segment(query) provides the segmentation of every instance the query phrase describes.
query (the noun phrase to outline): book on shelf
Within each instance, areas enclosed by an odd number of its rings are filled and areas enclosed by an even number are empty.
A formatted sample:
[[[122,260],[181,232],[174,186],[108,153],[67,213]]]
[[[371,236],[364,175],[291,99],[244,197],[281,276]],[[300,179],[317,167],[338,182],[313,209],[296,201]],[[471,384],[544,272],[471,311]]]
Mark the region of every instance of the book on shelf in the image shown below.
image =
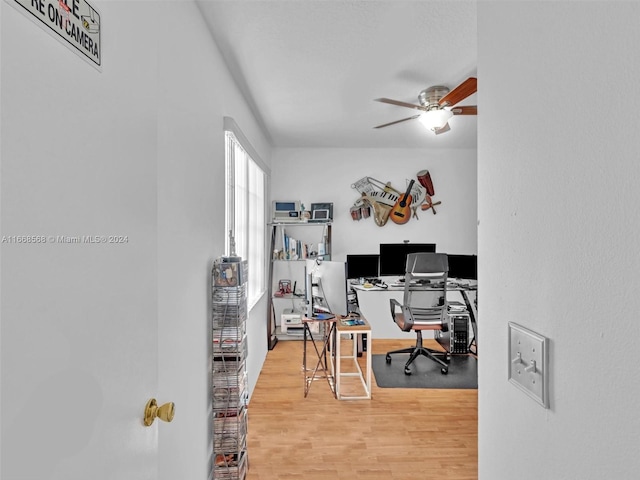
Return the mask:
[[[301,260],[309,258],[309,254],[312,248],[311,244],[308,244],[287,234],[284,228],[282,230],[282,244],[283,260]]]

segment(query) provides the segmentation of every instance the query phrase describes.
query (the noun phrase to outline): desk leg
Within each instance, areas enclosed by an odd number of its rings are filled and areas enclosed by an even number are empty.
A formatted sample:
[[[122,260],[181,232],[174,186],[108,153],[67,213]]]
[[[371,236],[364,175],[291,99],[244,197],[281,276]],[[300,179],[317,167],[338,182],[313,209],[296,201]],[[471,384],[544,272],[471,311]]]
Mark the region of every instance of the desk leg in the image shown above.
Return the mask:
[[[334,330],[334,347],[333,351],[335,360],[335,369],[333,370],[335,389],[335,395],[337,399],[341,399],[340,389],[341,375],[341,346],[340,337],[336,327]]]
[[[318,355],[319,359],[313,374],[314,379],[319,366],[322,366],[326,378],[329,386],[332,392],[336,397],[336,385],[334,359],[333,357],[336,351],[335,340],[336,331],[335,322],[331,322],[328,324],[329,331],[324,330],[323,345],[322,351]],[[328,354],[330,358],[326,358]]]
[[[309,383],[307,381],[307,327],[308,329],[306,322],[303,326],[303,363],[302,367],[303,373],[304,388],[303,392],[306,399],[309,389],[308,387]]]
[[[339,339],[336,324],[335,322],[331,322],[330,327],[330,340],[328,345],[331,367],[331,375],[328,375],[329,385],[333,393],[335,398],[337,398],[337,384],[336,373],[337,367],[335,358],[337,345],[339,345]]]
[[[469,343],[468,350],[472,353],[477,356],[478,355],[477,334],[477,326],[476,317],[469,298],[468,296],[468,292],[462,289],[461,294],[465,303],[469,316],[473,333],[473,339]],[[475,351],[471,351],[471,345],[475,344]]]
[[[320,351],[307,322],[304,323],[303,334],[303,355],[304,397],[307,397],[309,391],[312,383],[316,378],[321,378],[318,374],[318,370],[322,370],[332,392],[335,397],[335,369],[332,357],[330,356],[335,354],[335,346],[331,344],[335,341],[334,333],[335,331],[335,323],[330,323],[327,332],[326,327],[327,324],[323,325],[322,340],[322,348]],[[307,364],[307,338],[311,342],[315,351],[317,360],[313,368],[308,375]],[[326,357],[329,351],[329,359]],[[329,368],[329,360],[332,364]]]
[[[369,400],[372,396],[372,382],[371,384],[372,378],[372,343],[371,339],[372,339],[371,331],[369,331],[367,335],[367,351],[366,356],[367,354],[366,369],[366,375],[367,393]]]
[[[372,359],[372,355],[369,343],[366,354],[366,361],[365,370],[364,374],[361,369],[362,378],[363,378],[366,396],[369,400],[371,397],[371,391]],[[357,334],[360,341],[357,345],[354,340],[353,351],[353,358],[357,363],[357,357],[362,355],[362,351],[358,356],[358,351],[361,345],[362,340],[361,340],[364,335],[368,335],[367,341],[370,342],[371,335],[370,331],[366,333],[361,333]]]

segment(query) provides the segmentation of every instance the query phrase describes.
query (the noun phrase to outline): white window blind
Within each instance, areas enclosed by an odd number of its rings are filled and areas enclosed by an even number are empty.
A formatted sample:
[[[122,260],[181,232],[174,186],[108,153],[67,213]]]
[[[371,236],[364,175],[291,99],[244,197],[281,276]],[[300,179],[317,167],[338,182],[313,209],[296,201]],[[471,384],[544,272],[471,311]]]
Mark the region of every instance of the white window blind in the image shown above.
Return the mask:
[[[249,309],[253,306],[265,292],[266,238],[266,224],[265,220],[266,202],[266,174],[259,164],[251,157],[232,131],[226,130],[225,134],[226,156],[226,254],[231,255],[230,231],[235,241],[235,253],[248,261],[249,277],[247,297]]]

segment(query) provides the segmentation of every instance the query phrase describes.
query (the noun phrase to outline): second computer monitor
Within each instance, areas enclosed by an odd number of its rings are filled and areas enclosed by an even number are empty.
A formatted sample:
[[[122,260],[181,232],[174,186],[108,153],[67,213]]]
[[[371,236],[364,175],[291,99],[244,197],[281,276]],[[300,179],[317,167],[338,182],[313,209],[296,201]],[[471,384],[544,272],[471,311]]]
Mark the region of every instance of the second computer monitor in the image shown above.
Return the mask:
[[[380,244],[379,276],[402,276],[405,274],[406,260],[408,254],[413,253],[419,253],[423,252],[432,253],[436,251],[436,244],[430,243],[394,243],[390,244]]]
[[[453,278],[459,278],[464,279],[477,280],[477,255],[470,255],[448,254],[448,262],[449,268],[448,277]]]
[[[352,254],[346,256],[347,270],[347,279],[372,278],[378,278],[378,273],[379,255],[375,254]]]

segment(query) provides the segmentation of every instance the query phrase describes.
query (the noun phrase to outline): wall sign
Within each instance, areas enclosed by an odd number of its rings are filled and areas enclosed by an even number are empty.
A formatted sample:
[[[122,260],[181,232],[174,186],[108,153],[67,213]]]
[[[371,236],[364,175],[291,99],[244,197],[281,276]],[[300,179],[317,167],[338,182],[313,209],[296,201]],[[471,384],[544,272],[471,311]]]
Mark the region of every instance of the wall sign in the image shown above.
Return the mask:
[[[97,66],[101,66],[101,43],[100,36],[101,32],[100,15],[86,0],[11,0],[17,8],[45,27],[57,37],[72,47],[76,52]]]

